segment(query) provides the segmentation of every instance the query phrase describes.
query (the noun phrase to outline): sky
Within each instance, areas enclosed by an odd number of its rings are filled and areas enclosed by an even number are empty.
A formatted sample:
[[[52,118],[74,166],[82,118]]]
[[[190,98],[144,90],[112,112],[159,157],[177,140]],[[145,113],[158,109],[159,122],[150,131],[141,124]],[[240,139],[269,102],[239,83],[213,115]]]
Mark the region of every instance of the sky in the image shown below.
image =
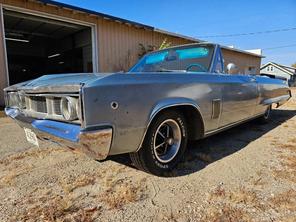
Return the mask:
[[[204,40],[229,46],[233,46],[240,49],[255,49],[259,48],[263,49],[263,55],[267,57],[262,60],[263,64],[269,61],[276,62],[285,65],[290,65],[296,62],[296,0],[213,0],[209,1],[193,0],[132,0],[89,0],[85,1],[77,0],[58,0],[61,2],[100,12],[152,26],[161,29]],[[293,29],[289,31],[273,32],[261,34],[223,37],[217,37],[217,35],[225,35],[251,33],[265,31],[280,30],[282,29]]]

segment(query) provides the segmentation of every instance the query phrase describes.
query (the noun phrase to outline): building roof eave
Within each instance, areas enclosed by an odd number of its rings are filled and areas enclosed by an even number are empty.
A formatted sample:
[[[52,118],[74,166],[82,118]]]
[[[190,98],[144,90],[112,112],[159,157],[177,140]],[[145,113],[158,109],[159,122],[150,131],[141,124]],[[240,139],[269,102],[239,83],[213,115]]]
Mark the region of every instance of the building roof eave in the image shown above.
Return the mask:
[[[266,66],[271,65],[275,66],[276,67],[286,73],[290,75],[294,75],[295,74],[290,71],[284,68],[280,65],[276,63],[272,62],[269,62],[260,67],[260,70],[264,69]]]
[[[130,24],[150,30],[154,30],[154,27],[140,23],[125,19],[110,15],[87,9],[64,3],[59,2],[51,0],[35,0],[38,2],[42,3],[46,5],[51,5],[63,8],[71,9],[71,10],[83,12],[89,14],[95,15],[100,17],[105,18],[116,21],[121,21],[119,22]]]
[[[160,33],[170,35],[176,37],[185,39],[198,43],[207,42],[203,40],[202,40],[192,37],[176,33],[160,29],[156,28],[154,28],[154,31]]]
[[[234,51],[250,55],[262,58],[265,58],[265,56],[257,54],[243,50],[239,49],[226,46],[222,45],[220,45],[221,48]]]

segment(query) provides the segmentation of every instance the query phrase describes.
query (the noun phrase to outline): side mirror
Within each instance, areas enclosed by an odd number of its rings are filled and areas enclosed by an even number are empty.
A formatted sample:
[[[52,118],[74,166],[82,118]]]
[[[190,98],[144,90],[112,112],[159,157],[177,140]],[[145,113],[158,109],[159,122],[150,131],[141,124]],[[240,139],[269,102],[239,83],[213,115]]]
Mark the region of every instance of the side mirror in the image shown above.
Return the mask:
[[[227,73],[230,74],[238,74],[238,70],[239,71],[237,66],[233,63],[229,63],[227,66]]]

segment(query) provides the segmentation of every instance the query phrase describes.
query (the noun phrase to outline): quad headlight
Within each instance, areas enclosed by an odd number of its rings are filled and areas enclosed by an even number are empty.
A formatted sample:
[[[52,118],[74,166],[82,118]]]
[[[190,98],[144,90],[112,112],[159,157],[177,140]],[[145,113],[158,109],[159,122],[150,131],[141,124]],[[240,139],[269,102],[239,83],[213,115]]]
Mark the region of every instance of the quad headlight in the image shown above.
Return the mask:
[[[66,120],[70,121],[78,119],[79,113],[80,113],[79,110],[80,109],[79,107],[78,98],[70,97],[63,97],[61,100],[60,107],[62,114],[65,119]]]
[[[8,96],[9,106],[11,107],[15,107],[17,106],[19,102],[19,98],[17,92],[11,92],[7,94],[9,95]]]
[[[8,101],[7,102],[9,107],[12,107],[25,108],[25,99],[24,95],[21,94],[17,92],[9,92],[7,98]]]

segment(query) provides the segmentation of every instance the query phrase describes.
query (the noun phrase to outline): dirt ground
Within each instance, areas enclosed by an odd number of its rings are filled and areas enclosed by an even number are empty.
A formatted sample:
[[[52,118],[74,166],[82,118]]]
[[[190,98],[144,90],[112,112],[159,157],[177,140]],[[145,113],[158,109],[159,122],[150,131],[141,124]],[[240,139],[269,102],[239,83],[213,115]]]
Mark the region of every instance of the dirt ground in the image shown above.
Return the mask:
[[[296,99],[294,96],[287,104],[273,111],[272,121],[268,124],[262,125],[255,121],[250,122],[213,136],[190,144],[184,162],[180,163],[175,171],[166,178],[157,177],[140,171],[132,167],[127,155],[113,157],[103,162],[94,161],[83,154],[52,144],[43,142],[39,149],[26,142],[23,130],[8,118],[0,118],[0,221],[153,221],[291,221],[296,221]]]

